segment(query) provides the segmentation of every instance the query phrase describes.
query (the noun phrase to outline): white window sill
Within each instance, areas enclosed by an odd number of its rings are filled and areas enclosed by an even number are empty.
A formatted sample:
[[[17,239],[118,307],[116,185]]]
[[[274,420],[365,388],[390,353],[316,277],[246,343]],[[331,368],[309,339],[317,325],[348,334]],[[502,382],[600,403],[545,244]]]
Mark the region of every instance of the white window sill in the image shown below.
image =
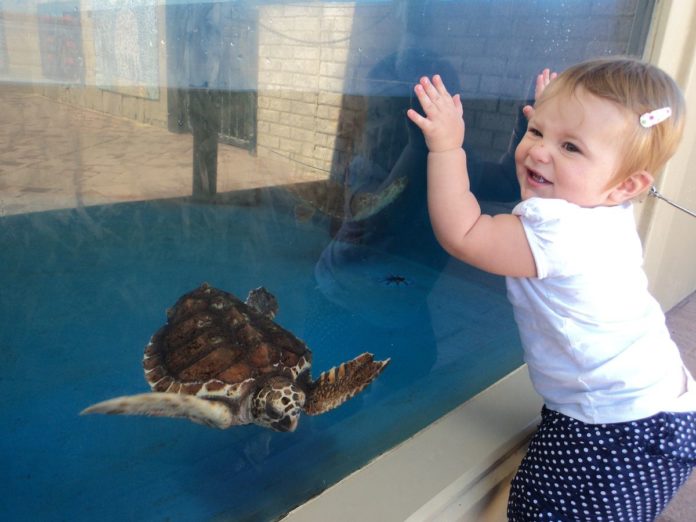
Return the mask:
[[[283,520],[287,522],[322,522],[329,520],[336,522],[375,522],[461,519],[508,474],[514,471],[521,450],[536,427],[542,403],[529,382],[526,366],[522,366],[404,442],[288,514]]]

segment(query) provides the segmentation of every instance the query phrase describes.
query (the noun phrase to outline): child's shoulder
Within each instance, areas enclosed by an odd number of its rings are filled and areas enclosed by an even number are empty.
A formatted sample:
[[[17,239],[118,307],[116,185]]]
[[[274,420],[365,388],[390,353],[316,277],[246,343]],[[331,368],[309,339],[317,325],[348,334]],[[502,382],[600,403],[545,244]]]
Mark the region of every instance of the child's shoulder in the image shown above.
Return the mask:
[[[519,203],[513,208],[512,213],[532,223],[540,223],[557,222],[572,223],[576,221],[582,223],[586,226],[594,222],[601,224],[607,224],[613,221],[624,223],[634,221],[632,207],[630,203],[614,206],[582,207],[562,199],[532,197]]]
[[[589,273],[590,268],[605,269],[610,265],[639,265],[642,258],[640,242],[636,230],[633,212],[630,204],[613,207],[600,207],[588,208],[579,206],[561,199],[531,198],[519,204],[512,211],[520,218],[537,266],[538,277],[561,276]]]

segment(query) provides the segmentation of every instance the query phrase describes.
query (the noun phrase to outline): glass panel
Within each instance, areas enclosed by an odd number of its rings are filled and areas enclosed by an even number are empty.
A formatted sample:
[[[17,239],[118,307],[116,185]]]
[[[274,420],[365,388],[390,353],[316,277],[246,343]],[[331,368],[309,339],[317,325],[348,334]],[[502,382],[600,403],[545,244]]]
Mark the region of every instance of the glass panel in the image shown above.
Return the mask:
[[[518,196],[511,153],[525,126],[519,109],[529,100],[534,77],[544,65],[557,70],[589,56],[641,52],[652,7],[651,1],[512,0],[328,2],[87,0],[77,1],[4,0],[0,5],[0,266],[0,406],[5,429],[0,446],[7,476],[2,510],[11,520],[197,520],[212,519],[266,520],[276,518],[418,431],[520,365],[521,354],[502,279],[483,274],[446,256],[431,233],[425,202],[425,146],[421,135],[405,118],[405,109],[416,104],[411,88],[420,75],[438,72],[464,100],[472,184],[488,212],[508,211]],[[245,299],[249,290],[264,285],[279,301],[278,324],[306,342],[313,352],[313,377],[366,351],[392,363],[367,389],[341,407],[317,416],[303,414],[295,433],[279,433],[253,424],[219,431],[185,421],[124,416],[77,416],[84,407],[107,398],[149,391],[141,366],[145,344],[166,321],[166,309],[203,281]],[[274,372],[272,346],[232,371],[233,361],[211,363],[209,370],[257,377],[258,383]],[[230,357],[243,357],[250,341],[237,332]],[[216,336],[203,321],[204,348],[209,349]]]

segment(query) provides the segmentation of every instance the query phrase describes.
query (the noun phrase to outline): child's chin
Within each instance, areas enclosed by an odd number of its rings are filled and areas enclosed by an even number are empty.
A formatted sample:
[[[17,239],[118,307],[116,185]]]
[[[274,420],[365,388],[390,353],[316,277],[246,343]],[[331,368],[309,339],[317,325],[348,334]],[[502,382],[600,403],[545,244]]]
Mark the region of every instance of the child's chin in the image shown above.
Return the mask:
[[[536,197],[542,198],[546,196],[538,191],[533,190],[529,189],[523,189],[521,192],[521,199],[523,200],[527,200],[531,198]]]

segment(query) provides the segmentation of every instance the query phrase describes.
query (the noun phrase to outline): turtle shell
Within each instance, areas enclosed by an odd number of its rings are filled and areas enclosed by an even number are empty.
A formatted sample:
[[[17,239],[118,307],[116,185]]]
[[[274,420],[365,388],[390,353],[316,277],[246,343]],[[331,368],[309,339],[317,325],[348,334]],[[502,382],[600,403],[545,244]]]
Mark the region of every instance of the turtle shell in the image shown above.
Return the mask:
[[[209,394],[252,379],[266,379],[280,374],[292,379],[309,378],[311,352],[303,342],[269,318],[231,294],[205,284],[182,296],[172,308],[167,311],[168,322],[154,334],[145,351],[143,363],[146,377],[153,391],[192,394]]]

